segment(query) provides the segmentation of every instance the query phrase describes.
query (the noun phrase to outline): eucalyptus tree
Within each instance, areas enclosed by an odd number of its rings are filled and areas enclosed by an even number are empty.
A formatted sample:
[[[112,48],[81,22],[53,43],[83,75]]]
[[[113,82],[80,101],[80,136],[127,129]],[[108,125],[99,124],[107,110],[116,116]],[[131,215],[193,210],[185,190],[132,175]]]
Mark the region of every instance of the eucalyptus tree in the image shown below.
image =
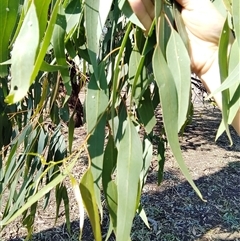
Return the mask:
[[[107,0],[103,1],[89,0],[1,0],[0,9],[0,149],[0,204],[2,216],[0,224],[2,228],[21,215],[23,224],[27,227],[30,237],[39,200],[44,199],[44,207],[48,206],[51,189],[56,191],[56,218],[62,201],[64,202],[67,226],[70,228],[68,191],[63,181],[69,177],[79,208],[80,228],[83,229],[84,209],[87,211],[96,240],[102,240],[100,224],[103,214],[101,195],[104,194],[110,217],[109,233],[114,232],[117,240],[130,240],[131,223],[137,212],[147,224],[147,218],[141,206],[141,195],[153,154],[153,144],[157,144],[159,168],[158,182],[161,183],[165,158],[164,154],[166,143],[168,143],[184,175],[199,197],[204,198],[194,183],[184,162],[178,139],[178,133],[183,130],[192,115],[190,88],[191,71],[187,45],[187,37],[179,9],[174,1],[155,1],[155,18],[147,35],[140,29],[143,27],[126,0]],[[239,51],[240,47],[239,18],[239,0],[216,0],[215,4],[220,11],[227,11],[227,16],[220,40],[219,57],[220,61],[222,85],[217,91],[222,91],[223,99],[223,118],[217,136],[226,130],[231,141],[228,125],[239,106]],[[76,151],[72,151],[75,109],[69,113],[68,99],[73,92],[78,94],[82,86],[87,89],[84,104],[84,118],[87,134]],[[72,174],[76,166],[83,150],[88,154],[88,167],[79,181]],[[160,105],[164,121],[158,132],[153,131],[157,122],[155,113]],[[231,31],[235,37],[228,61],[226,48]],[[61,130],[62,122],[68,122],[68,137],[64,136]],[[59,87],[64,88],[64,96],[59,96]],[[7,194],[9,199],[4,201]]]

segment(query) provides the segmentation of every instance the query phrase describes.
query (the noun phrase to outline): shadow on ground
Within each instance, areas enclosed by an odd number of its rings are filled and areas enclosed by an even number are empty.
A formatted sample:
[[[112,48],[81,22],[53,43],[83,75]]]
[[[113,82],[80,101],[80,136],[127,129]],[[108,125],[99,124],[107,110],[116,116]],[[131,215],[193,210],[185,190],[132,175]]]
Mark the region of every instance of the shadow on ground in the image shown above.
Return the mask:
[[[211,175],[202,177],[195,181],[207,202],[204,202],[199,199],[187,182],[180,183],[176,185],[172,185],[163,191],[161,185],[158,190],[150,190],[144,193],[142,197],[142,204],[148,216],[151,229],[149,230],[137,216],[135,219],[132,231],[132,240],[139,241],[166,240],[203,240],[240,240],[240,211],[239,207],[240,203],[240,162],[236,160],[218,172]],[[44,241],[67,240],[69,241],[78,240],[78,221],[73,221],[71,227],[73,232],[71,235],[67,233],[65,226],[61,226],[34,234],[33,240]],[[87,241],[92,241],[93,239],[90,224],[86,221],[82,240]],[[171,173],[165,173],[165,182],[173,177],[177,177],[178,173]],[[103,232],[107,233],[107,218],[104,219],[103,226]],[[8,239],[8,241],[19,241],[23,239],[16,238],[14,239]],[[113,241],[114,237],[109,240]]]
[[[202,240],[240,240],[240,164],[239,160],[230,164],[218,172],[211,175],[202,177],[196,180],[195,183],[201,191],[206,202],[201,201],[187,182],[184,182],[177,185],[172,185],[163,191],[161,185],[158,190],[149,191],[143,194],[142,199],[142,204],[145,209],[151,225],[152,230],[148,231],[141,223],[138,217],[139,227],[136,223],[134,225],[136,228],[133,232],[133,240]],[[175,179],[174,182],[177,182],[178,173],[170,172],[165,173],[165,181]],[[138,233],[142,233],[137,228],[137,225],[139,229],[145,230],[144,238]]]
[[[134,220],[131,236],[133,241],[207,241],[227,240],[240,241],[240,139],[232,128],[230,129],[234,140],[234,145],[230,147],[227,137],[224,133],[216,143],[214,140],[221,118],[220,112],[215,109],[202,107],[204,108],[198,108],[194,115],[192,124],[186,128],[186,132],[181,139],[181,145],[189,167],[190,164],[192,171],[198,173],[194,177],[196,185],[198,186],[207,202],[200,200],[192,189],[182,176],[178,169],[169,165],[165,170],[163,183],[158,187],[157,184],[157,173],[155,167],[150,171],[146,186],[141,199],[143,207],[149,219],[150,229],[145,226],[138,216]],[[72,233],[70,235],[66,230],[66,225],[59,226],[46,230],[40,232],[34,233],[32,241],[77,241],[79,233],[79,222],[74,220],[71,224]],[[82,240],[85,241],[94,241],[89,220],[86,220]],[[4,235],[9,238],[2,241],[22,241],[22,237],[16,237],[16,232],[12,237],[10,233]],[[104,215],[102,230],[105,235],[107,233],[108,223],[108,216]],[[206,165],[206,170],[199,168]],[[114,236],[108,240],[115,241]]]
[[[211,151],[212,146],[217,146],[225,150],[229,151],[240,152],[240,138],[235,131],[230,125],[229,129],[233,139],[233,144],[234,145],[230,146],[230,142],[225,132],[220,136],[215,143],[216,134],[220,124],[221,118],[221,113],[218,109],[206,107],[196,108],[193,118],[192,123],[186,127],[184,135],[184,142],[182,142],[182,147],[184,150],[189,149],[193,149],[195,150],[200,147],[202,150]],[[207,148],[204,149],[204,146],[207,146]]]

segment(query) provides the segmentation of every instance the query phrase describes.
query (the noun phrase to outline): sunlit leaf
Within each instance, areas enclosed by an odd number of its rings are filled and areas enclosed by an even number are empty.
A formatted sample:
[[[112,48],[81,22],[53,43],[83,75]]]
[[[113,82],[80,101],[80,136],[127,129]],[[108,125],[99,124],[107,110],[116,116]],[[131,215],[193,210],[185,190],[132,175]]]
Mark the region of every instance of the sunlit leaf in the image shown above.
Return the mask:
[[[219,66],[221,83],[225,82],[228,76],[228,48],[230,31],[227,19],[226,20],[224,24],[219,43],[219,50],[218,54],[219,58]],[[225,89],[222,93],[222,121],[223,125],[220,125],[219,128],[217,132],[216,139],[217,140],[218,138],[223,132],[225,130],[230,142],[230,145],[232,145],[232,140],[228,125],[229,111],[228,105],[230,96],[229,89]]]
[[[239,0],[232,0],[232,12],[234,28],[235,34],[238,44],[239,49],[240,51],[240,20],[239,16],[240,2]]]
[[[35,0],[34,3],[35,5],[38,18],[39,26],[39,33],[40,41],[41,41],[44,35],[46,29],[48,14],[49,5],[51,1],[52,0]]]
[[[230,98],[229,105],[230,110],[229,115],[229,123],[231,123],[240,107],[240,79],[239,77],[239,81],[229,87]],[[237,41],[235,40],[231,48],[231,50],[229,58],[229,75],[230,77],[231,73],[238,64],[240,59],[240,55],[239,54]]]
[[[11,72],[12,76],[11,85],[11,90],[9,94],[6,98],[5,101],[10,104],[10,103],[14,103],[22,99],[26,94],[28,90],[31,83],[31,77],[34,66],[37,50],[39,43],[39,27],[38,20],[34,3],[32,3],[25,18],[21,29],[14,45],[12,52],[12,61]]]
[[[70,179],[72,188],[75,196],[75,198],[77,202],[79,211],[79,219],[80,233],[80,237],[81,239],[83,229],[84,221],[84,207],[82,198],[78,182],[77,181],[72,175],[70,175]]]
[[[100,225],[100,221],[97,204],[96,201],[94,189],[94,182],[92,174],[89,168],[84,174],[80,182],[80,189],[85,208],[86,208],[90,221],[94,235],[96,241],[101,241],[102,239]]]
[[[81,1],[77,0],[73,0],[75,1],[70,1],[70,2],[67,6],[65,10],[67,24],[66,31],[68,34],[79,22],[81,10]]]

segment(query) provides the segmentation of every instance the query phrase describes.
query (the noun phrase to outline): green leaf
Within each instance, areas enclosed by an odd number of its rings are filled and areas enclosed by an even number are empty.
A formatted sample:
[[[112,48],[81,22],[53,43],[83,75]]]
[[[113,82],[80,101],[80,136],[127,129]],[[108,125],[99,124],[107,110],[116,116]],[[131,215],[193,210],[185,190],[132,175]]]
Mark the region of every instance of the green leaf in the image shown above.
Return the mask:
[[[86,0],[85,3],[85,14],[87,46],[89,54],[90,59],[94,70],[94,74],[97,80],[98,80],[98,76],[97,59],[99,54],[100,38],[103,32],[104,26],[109,12],[112,4],[112,0],[99,1],[91,0]]]
[[[119,8],[124,14],[132,23],[136,25],[142,29],[145,29],[141,22],[139,20],[135,13],[133,12],[128,1],[126,0],[119,0],[118,3]]]
[[[53,65],[46,63],[48,62],[43,61],[40,68],[41,71],[50,72],[64,71],[68,70],[68,66],[67,65],[63,66],[59,65]]]
[[[146,215],[145,211],[141,205],[139,205],[138,212],[138,214],[147,227],[150,229],[149,223]]]
[[[218,88],[212,93],[208,96],[208,99],[212,97],[216,94],[222,91],[226,90],[232,86],[233,85],[239,84],[240,78],[240,73],[239,71],[240,67],[240,63],[237,64],[237,65],[225,80],[221,85],[219,88]]]
[[[69,175],[73,192],[75,196],[75,198],[78,204],[79,214],[79,221],[80,233],[80,237],[79,237],[81,241],[82,232],[83,230],[84,220],[84,207],[83,200],[81,194],[79,185],[76,179],[71,175]]]
[[[68,126],[68,140],[69,148],[69,152],[72,153],[72,146],[74,138],[74,130],[75,124],[73,119],[75,112],[76,111],[74,111],[70,118]]]
[[[117,159],[117,150],[115,146],[113,136],[110,135],[109,138],[104,154],[103,164],[102,179],[103,189],[106,199],[112,225],[112,227],[116,232],[117,222],[117,188],[116,184],[112,179],[112,175],[116,167]]]
[[[221,83],[225,82],[228,76],[228,48],[229,42],[230,30],[228,24],[228,20],[226,19],[223,27],[219,43],[219,49],[218,53],[219,59],[219,66]],[[230,95],[229,93],[229,89],[225,89],[227,90],[222,91],[222,121],[223,125],[220,125],[217,132],[216,139],[216,141],[223,132],[225,130],[230,142],[230,145],[232,145],[232,140],[228,124],[229,113],[229,109],[228,107]]]
[[[92,174],[89,168],[84,174],[80,182],[80,189],[84,204],[85,207],[87,211],[90,221],[93,230],[94,236],[96,241],[101,241],[102,239],[100,225],[100,220],[98,212],[98,209],[95,196],[94,187],[94,182]]]
[[[99,44],[100,37],[103,31],[104,25],[106,20],[112,4],[112,0],[99,1],[91,0],[86,0],[85,2],[85,6],[86,32],[88,48],[92,53],[98,54],[99,48]]]
[[[156,1],[155,6],[155,17],[157,21],[158,19],[159,18],[162,11],[161,11],[164,5],[162,1]]]
[[[153,150],[153,146],[151,142],[148,137],[148,136],[145,135],[143,141],[143,158],[142,169],[140,175],[140,186],[141,190],[143,188],[147,178],[148,170],[149,172],[149,167],[151,163]]]
[[[61,196],[63,200],[64,204],[65,216],[66,220],[66,224],[68,232],[71,233],[71,228],[70,217],[69,204],[69,200],[67,191],[66,186],[62,186],[62,196]]]
[[[229,11],[232,15],[232,6],[231,8],[232,4],[232,0],[223,0],[223,3],[227,11]]]
[[[236,111],[239,109],[240,105],[240,84],[239,84],[232,96],[232,97],[229,103],[229,108],[230,108],[236,103],[237,103],[236,108],[237,108]]]
[[[100,187],[102,170],[103,158],[103,153],[105,132],[106,116],[104,114],[108,104],[107,87],[107,83],[105,74],[104,69],[104,63],[99,65],[99,75],[100,77],[98,86],[95,75],[91,75],[90,84],[89,82],[88,87],[86,101],[86,112],[87,132],[89,133],[93,132],[88,141],[88,145],[89,153],[91,161],[91,169],[94,181],[94,186],[95,194],[98,206],[102,218],[102,209],[100,193]]]
[[[163,175],[165,160],[165,149],[164,142],[160,140],[159,144],[158,145],[158,153],[157,157],[158,161],[158,184],[159,186],[163,179]]]
[[[66,19],[67,23],[66,32],[68,33],[79,23],[81,12],[81,1],[77,0],[72,0],[67,6],[65,10]]]
[[[48,17],[49,3],[50,5],[51,0],[34,0],[34,3],[35,5],[38,18],[39,28],[39,33],[40,41],[41,41],[44,35],[46,28]]]
[[[12,61],[11,72],[12,76],[11,85],[11,89],[9,94],[5,100],[8,104],[17,102],[21,100],[26,94],[31,83],[31,78],[32,72],[34,68],[35,59],[39,43],[39,27],[38,20],[34,3],[32,3],[30,7],[25,18],[21,29],[14,45],[12,52]]]
[[[106,116],[104,115],[99,121],[93,132],[93,134],[89,137],[88,142],[88,149],[91,162],[91,170],[94,182],[94,186],[96,201],[102,218],[103,213],[101,201],[101,192],[100,194],[101,188],[102,169],[103,163],[103,152],[104,146],[105,134]]]
[[[137,110],[140,117],[141,122],[144,124],[144,127],[147,133],[149,134],[153,129],[153,128],[156,124],[157,123],[156,120],[154,113],[153,105],[152,104],[152,100],[150,96],[150,90],[148,89],[149,90],[145,91],[144,95],[140,102],[139,103]]]
[[[117,99],[118,91],[119,78],[120,70],[120,65],[121,61],[129,36],[131,29],[132,24],[128,24],[128,26],[123,38],[119,52],[116,60],[115,65],[116,66],[114,71],[113,78],[111,100],[112,101],[111,106],[111,112],[112,126],[113,134],[115,137],[114,128],[114,122],[115,108],[115,104]]]
[[[95,78],[95,75],[91,75],[91,77],[90,81],[88,85],[86,101],[86,112],[87,132],[89,133],[91,132],[97,123],[99,116],[104,113],[107,107],[108,103],[108,99],[106,87],[107,87],[106,79],[103,75],[102,81],[106,83],[102,83],[102,88],[100,89]]]
[[[56,225],[59,214],[60,207],[62,200],[62,194],[63,186],[61,184],[57,184],[59,185],[56,185],[55,192],[56,208],[56,213],[55,220],[54,224]]]
[[[229,87],[230,98],[229,105],[230,110],[229,115],[229,123],[231,124],[236,114],[240,107],[240,77],[238,83],[235,84]],[[238,47],[238,46],[236,39],[232,45],[230,54],[229,59],[229,75],[231,75],[231,73],[238,64],[239,62],[240,57]]]
[[[191,79],[190,60],[185,46],[181,38],[177,32],[173,29],[169,40],[167,46],[166,54],[168,65],[171,71],[172,75],[174,79],[177,92],[178,104],[178,132],[185,122],[188,110],[189,101],[190,95]]]
[[[157,84],[159,89],[160,101],[162,109],[163,118],[165,130],[169,144],[175,158],[178,163],[181,170],[188,181],[193,188],[202,200],[203,199],[200,192],[194,183],[183,159],[178,138],[178,103],[177,92],[174,79],[161,51],[160,47],[158,43],[155,49],[153,57],[153,70]]]
[[[11,217],[6,217],[1,221],[0,222],[0,227],[3,226],[4,226],[10,223],[14,220],[19,216],[33,204],[46,194],[51,190],[58,184],[63,181],[67,174],[66,175],[66,172],[58,174],[58,176],[50,182],[34,195],[29,198],[22,207],[17,210]],[[67,167],[70,169],[72,168],[74,163],[72,163]],[[23,191],[23,195],[24,197],[24,193]]]
[[[62,66],[66,66],[66,69],[61,69],[60,72],[64,83],[65,83],[69,82],[70,78],[69,77],[69,72],[67,68],[66,58],[65,51],[65,47],[64,40],[66,32],[67,23],[66,21],[66,17],[62,5],[60,5],[59,10],[56,21],[52,37],[52,41],[54,53],[56,58],[57,64]]]
[[[18,9],[20,1],[21,0],[1,0],[0,9],[0,21],[1,25],[0,30],[0,63],[1,63],[9,59],[10,56],[9,43],[15,24],[18,14]],[[6,66],[0,66],[0,77],[4,77],[4,76],[8,75],[8,67]]]
[[[138,192],[139,178],[141,172],[142,166],[142,151],[138,148],[142,145],[138,134],[130,118],[127,119],[127,124],[124,135],[120,143],[118,152],[117,165],[117,183],[118,193],[117,224],[117,229],[116,240],[128,240],[130,234],[132,223],[136,210],[136,201],[138,196]]]
[[[181,37],[182,40],[187,50],[189,49],[189,40],[188,35],[186,30],[185,25],[182,18],[181,13],[179,9],[179,4],[176,3],[176,1],[173,5],[173,9],[174,17],[178,32]]]
[[[238,44],[239,49],[240,51],[240,20],[239,15],[240,15],[239,11],[240,7],[240,1],[238,0],[232,0],[232,12],[234,28],[235,34]]]

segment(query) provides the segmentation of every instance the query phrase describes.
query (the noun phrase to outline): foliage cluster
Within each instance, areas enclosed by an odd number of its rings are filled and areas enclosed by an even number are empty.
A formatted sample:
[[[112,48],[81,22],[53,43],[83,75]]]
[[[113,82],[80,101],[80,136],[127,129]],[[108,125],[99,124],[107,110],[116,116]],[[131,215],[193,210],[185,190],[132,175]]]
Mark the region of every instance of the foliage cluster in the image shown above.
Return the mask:
[[[101,202],[101,193],[105,197],[111,220],[107,237],[114,231],[117,240],[130,240],[131,225],[136,211],[144,221],[148,225],[146,216],[140,202],[141,193],[152,157],[153,143],[157,143],[159,162],[159,185],[161,181],[164,165],[164,154],[166,139],[169,144],[181,170],[198,195],[202,198],[201,194],[193,182],[183,159],[178,139],[178,135],[192,114],[190,83],[191,76],[187,37],[179,9],[175,3],[155,1],[155,19],[149,32],[146,36],[141,29],[141,24],[133,13],[127,0],[106,0],[102,1],[90,0],[1,0],[0,11],[0,142],[0,201],[1,219],[0,226],[4,227],[20,215],[31,236],[36,211],[39,199],[44,198],[44,207],[48,206],[51,189],[55,189],[57,206],[56,218],[62,201],[65,207],[67,225],[70,226],[68,192],[62,181],[69,177],[79,208],[81,230],[83,226],[84,208],[88,213],[96,241],[102,239],[100,226],[103,210]],[[239,57],[240,42],[239,12],[239,0],[219,0],[214,2],[220,10],[226,8],[228,13],[220,41],[219,56],[223,86],[218,90],[223,92],[223,118],[217,136],[226,130],[231,141],[228,125],[239,107]],[[86,87],[87,91],[84,103],[84,118],[87,130],[87,136],[76,152],[72,152],[74,125],[74,112],[69,114],[68,99],[72,91],[73,83]],[[87,151],[89,166],[80,181],[75,179],[71,173],[83,149]],[[153,129],[156,124],[155,112],[160,102],[164,125],[160,136],[155,134]],[[236,38],[228,58],[227,47],[230,31],[234,32]],[[68,146],[61,130],[62,121],[68,121],[69,130],[68,137]],[[61,83],[66,90],[66,95],[60,98],[58,93]],[[74,62],[78,69],[73,76],[68,74],[72,66]],[[3,200],[8,195],[7,203]]]

